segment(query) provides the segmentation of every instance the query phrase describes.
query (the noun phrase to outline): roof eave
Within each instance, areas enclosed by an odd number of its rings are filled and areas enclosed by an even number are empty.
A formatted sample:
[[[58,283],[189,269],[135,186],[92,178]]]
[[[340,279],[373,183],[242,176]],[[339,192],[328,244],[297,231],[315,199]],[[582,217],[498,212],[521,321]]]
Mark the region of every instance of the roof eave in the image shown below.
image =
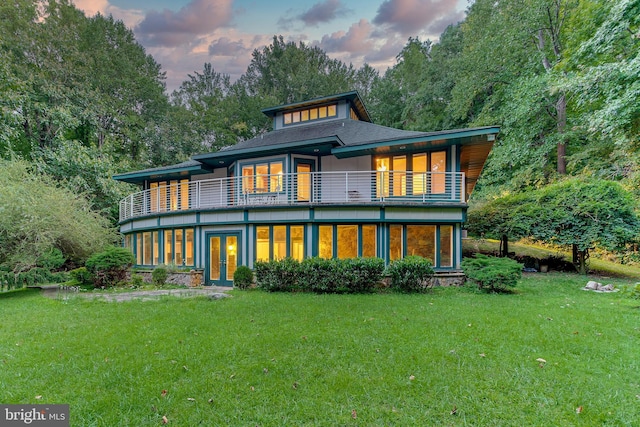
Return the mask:
[[[500,126],[492,126],[490,127],[476,128],[452,131],[445,131],[434,133],[403,138],[382,140],[370,143],[352,146],[345,146],[337,147],[332,150],[332,154],[339,158],[345,158],[390,151],[394,149],[412,151],[412,145],[429,143],[434,146],[465,145],[471,143],[478,143],[478,137],[485,135],[488,137],[486,142],[492,143],[493,139],[491,139],[487,136],[499,133]]]
[[[195,165],[193,166],[169,169],[165,169],[149,170],[113,175],[112,178],[117,181],[125,182],[133,184],[140,184],[147,180],[156,180],[161,178],[172,179],[194,175],[209,173],[209,170],[204,169],[202,165]]]

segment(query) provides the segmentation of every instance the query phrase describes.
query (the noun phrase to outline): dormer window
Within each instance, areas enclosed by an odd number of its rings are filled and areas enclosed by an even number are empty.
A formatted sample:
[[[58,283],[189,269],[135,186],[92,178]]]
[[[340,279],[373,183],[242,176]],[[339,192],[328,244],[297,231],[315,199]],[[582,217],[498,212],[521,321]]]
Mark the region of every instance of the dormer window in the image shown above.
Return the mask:
[[[284,125],[290,125],[302,122],[317,120],[326,118],[337,117],[337,104],[330,104],[324,106],[316,107],[290,112],[283,113],[283,121]]]

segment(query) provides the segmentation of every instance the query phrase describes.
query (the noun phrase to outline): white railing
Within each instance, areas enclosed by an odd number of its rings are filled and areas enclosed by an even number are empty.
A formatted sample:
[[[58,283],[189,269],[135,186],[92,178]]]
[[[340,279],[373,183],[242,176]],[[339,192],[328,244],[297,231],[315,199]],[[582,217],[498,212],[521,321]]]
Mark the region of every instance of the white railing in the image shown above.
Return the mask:
[[[353,204],[408,203],[427,204],[439,202],[466,202],[464,173],[439,173],[433,172],[421,173],[406,171],[345,171],[343,172],[319,172],[288,174],[259,175],[191,181],[149,189],[129,195],[120,202],[120,220],[160,213],[245,206],[324,204]]]

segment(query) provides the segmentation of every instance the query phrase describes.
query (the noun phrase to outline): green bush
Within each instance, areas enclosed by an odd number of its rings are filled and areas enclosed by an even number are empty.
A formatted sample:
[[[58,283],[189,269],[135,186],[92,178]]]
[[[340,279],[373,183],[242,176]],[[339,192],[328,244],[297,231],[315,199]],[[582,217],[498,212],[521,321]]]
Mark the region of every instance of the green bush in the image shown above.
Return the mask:
[[[72,280],[76,282],[80,285],[87,285],[93,283],[93,275],[88,271],[86,267],[81,267],[70,271],[69,273]]]
[[[133,273],[130,280],[131,286],[132,288],[137,289],[142,288],[144,284],[144,280],[142,275]]]
[[[269,291],[302,291],[320,293],[361,293],[374,291],[382,278],[384,270],[384,260],[377,258],[332,259],[314,258],[305,258],[301,263],[289,258],[283,260],[266,262],[257,262],[255,268],[256,281],[259,288]]]
[[[285,258],[281,260],[275,260],[267,262],[257,261],[255,265],[255,273],[257,286],[262,289],[269,291],[293,291],[298,289],[300,270],[300,263],[294,259],[290,258]]]
[[[403,292],[425,292],[430,286],[432,277],[434,273],[431,262],[427,259],[419,256],[410,256],[397,260],[391,262],[387,269],[387,273],[391,279],[391,287],[396,290]]]
[[[522,264],[508,258],[489,257],[481,254],[476,254],[475,258],[465,258],[461,265],[467,278],[476,283],[481,290],[491,292],[504,292],[516,286],[522,275]]]
[[[304,290],[319,293],[336,293],[339,285],[336,275],[336,262],[332,259],[327,259],[316,257],[304,259],[300,264],[301,274],[301,278],[300,287]]]
[[[335,260],[336,265],[338,269],[336,278],[339,284],[337,290],[338,292],[357,293],[367,293],[375,291],[377,286],[382,280],[385,268],[385,263],[383,259],[377,258],[351,258],[353,259]]]
[[[624,288],[623,289],[623,293],[629,297],[635,299],[640,299],[640,282],[633,285],[630,285]]]
[[[110,247],[103,251],[95,254],[86,261],[86,269],[93,275],[94,285],[99,288],[115,286],[124,282],[128,271],[135,261],[133,255],[128,249],[120,247]]]
[[[48,270],[56,270],[63,266],[66,260],[66,258],[60,249],[54,247],[46,251],[41,254],[37,261],[37,265]]]
[[[166,283],[168,276],[169,272],[165,266],[159,265],[154,268],[151,275],[153,284],[157,286],[164,286]]]
[[[253,271],[249,267],[245,266],[239,266],[234,273],[233,278],[234,286],[240,289],[246,289],[250,288],[253,282]]]

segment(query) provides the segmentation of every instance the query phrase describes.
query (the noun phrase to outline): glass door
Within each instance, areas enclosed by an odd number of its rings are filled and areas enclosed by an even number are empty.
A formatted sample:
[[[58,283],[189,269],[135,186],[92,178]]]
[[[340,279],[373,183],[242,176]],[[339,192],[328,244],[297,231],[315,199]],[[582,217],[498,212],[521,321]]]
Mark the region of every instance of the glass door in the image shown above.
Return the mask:
[[[233,286],[233,276],[238,265],[239,259],[239,233],[211,233],[207,235],[208,255],[206,277],[206,284],[220,286]]]
[[[313,161],[296,159],[295,164],[295,196],[295,201],[300,202],[308,202],[312,201],[312,174],[314,171],[314,165]]]

